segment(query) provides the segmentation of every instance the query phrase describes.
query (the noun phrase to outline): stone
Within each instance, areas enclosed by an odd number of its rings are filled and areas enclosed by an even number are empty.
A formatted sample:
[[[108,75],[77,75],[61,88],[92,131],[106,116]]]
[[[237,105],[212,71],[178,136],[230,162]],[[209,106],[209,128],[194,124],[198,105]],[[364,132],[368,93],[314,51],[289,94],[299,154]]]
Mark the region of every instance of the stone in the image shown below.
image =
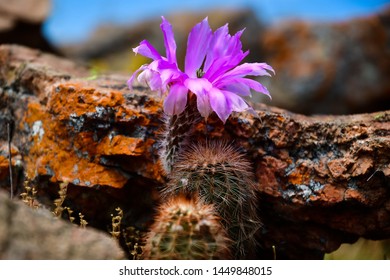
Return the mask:
[[[34,48],[40,49],[47,52],[58,53],[58,51],[51,45],[42,32],[42,27],[43,23],[49,14],[51,7],[51,0],[16,0],[10,1],[4,0],[0,0],[0,44],[19,44]]]
[[[320,22],[288,21],[268,27],[261,38],[260,44],[264,52],[265,61],[274,67],[277,78],[267,82],[268,88],[272,94],[272,104],[298,113],[309,114],[346,114],[372,112],[390,109],[390,82],[388,78],[390,74],[390,55],[389,51],[390,31],[390,7],[378,13],[346,21],[326,23]],[[266,97],[260,99],[269,101]]]
[[[167,181],[158,159],[163,114],[161,100],[157,94],[139,85],[130,91],[126,84],[129,75],[116,74],[96,76],[74,63],[26,48],[3,44],[0,48],[0,105],[6,102],[7,106],[0,107],[0,115],[10,114],[15,124],[12,141],[21,156],[25,179],[37,185],[37,199],[49,207],[58,195],[58,186],[64,182],[68,182],[68,191],[64,205],[83,213],[91,226],[105,231],[111,223],[111,215],[118,206],[124,211],[123,224],[147,231],[159,202],[159,190]],[[369,239],[388,239],[390,235],[390,111],[340,116],[336,115],[305,116],[267,105],[253,104],[260,118],[242,113],[234,115],[223,125],[215,115],[211,115],[207,122],[198,124],[192,138],[194,142],[207,138],[233,142],[252,161],[258,185],[259,209],[263,225],[257,234],[260,245],[256,258],[273,258],[274,247],[278,259],[318,259],[335,250],[343,243],[351,243],[362,237]],[[4,179],[0,186],[6,189],[8,180]],[[22,190],[23,180],[19,180],[18,191]]]
[[[43,208],[35,209],[29,207],[19,200],[13,200],[9,199],[8,195],[4,190],[0,190],[0,259],[7,260],[98,260],[110,259],[115,260],[126,258],[124,254],[117,241],[112,238],[107,234],[92,228],[82,228],[71,223],[54,217],[53,213]]]

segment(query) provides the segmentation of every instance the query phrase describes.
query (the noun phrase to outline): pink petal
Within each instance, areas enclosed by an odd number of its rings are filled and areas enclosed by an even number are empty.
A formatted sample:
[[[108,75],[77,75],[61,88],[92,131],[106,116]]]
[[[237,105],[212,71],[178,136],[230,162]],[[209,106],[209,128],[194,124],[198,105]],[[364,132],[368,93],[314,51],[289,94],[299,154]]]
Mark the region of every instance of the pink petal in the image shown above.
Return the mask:
[[[210,41],[212,38],[212,31],[208,23],[207,17],[202,22],[198,23],[191,31],[188,37],[187,46],[187,50],[185,60],[185,73],[191,78],[195,78],[197,74],[196,73],[198,69],[202,66],[206,53],[209,47]]]
[[[231,83],[227,83],[226,85],[219,87],[219,86],[217,87],[224,91],[229,91],[242,96],[251,96],[252,94],[249,86],[246,85],[242,83],[238,83],[232,82]]]
[[[227,91],[223,91],[223,92],[231,107],[232,111],[239,112],[241,112],[246,110],[251,107],[246,103],[244,99],[234,93]]]
[[[147,40],[143,40],[138,47],[132,49],[135,54],[140,54],[146,57],[150,58],[154,60],[162,59],[161,55],[158,52]]]
[[[244,30],[238,31],[234,36],[228,35],[228,29],[227,25],[226,25],[216,30],[210,43],[209,49],[206,55],[206,58],[204,70],[205,74],[204,77],[210,79],[208,80],[213,81],[223,74],[227,71],[237,66],[247,55],[249,51],[243,53],[241,44],[240,37]]]
[[[246,57],[249,52],[248,51],[244,53],[237,53],[233,56],[227,56],[221,57],[215,60],[214,62],[205,74],[204,77],[209,79],[209,80],[213,82],[223,75],[228,71],[237,66],[242,60],[242,59]]]
[[[239,78],[238,81],[239,82],[248,86],[252,89],[256,91],[264,94],[271,98],[271,96],[267,88],[261,84],[261,83],[251,79],[243,78]]]
[[[170,83],[175,81],[179,79],[182,74],[179,70],[170,68],[167,68],[160,70],[160,77],[162,81],[163,85],[167,85]]]
[[[248,75],[255,76],[272,76],[266,71],[270,71],[274,73],[274,71],[272,67],[265,63],[245,63],[243,64],[238,66],[221,76],[220,75],[219,79],[223,79],[233,77],[243,77]]]
[[[174,84],[176,85],[171,86],[170,91],[168,95],[164,101],[164,112],[169,115],[177,115],[181,114],[184,110],[186,106],[187,102],[188,89],[183,85],[179,84]]]
[[[162,22],[160,25],[162,31],[164,36],[164,46],[165,44],[167,58],[169,62],[175,63],[177,62],[176,57],[176,43],[174,38],[174,34],[172,29],[172,25],[163,17],[162,18]]]
[[[138,77],[138,81],[141,83],[143,83],[149,86],[151,90],[162,90],[162,82],[159,73],[153,70],[149,69],[145,69]]]
[[[204,67],[204,72],[208,72],[207,71],[214,61],[216,59],[222,56],[224,51],[228,47],[226,43],[226,38],[231,36],[228,33],[228,25],[226,24],[215,31],[210,42],[210,46],[208,50],[207,49],[207,54]]]
[[[256,111],[246,103],[246,101],[239,96],[238,97],[235,93],[227,91],[223,91],[224,94],[229,103],[232,108],[232,111],[238,112],[242,112],[245,111],[250,114],[257,118],[259,117]]]
[[[232,111],[232,107],[230,105],[223,92],[221,91],[217,88],[212,88],[210,91],[209,95],[211,108],[214,110],[223,123],[225,123]]]
[[[212,89],[212,84],[206,79],[200,78],[196,78],[192,79],[190,78],[185,80],[184,85],[192,92],[197,96],[197,106],[198,110],[203,117],[207,118],[211,112],[212,110],[210,106],[209,95],[210,90]]]
[[[251,79],[245,78],[228,77],[220,80],[213,85],[221,89],[225,89],[234,93],[245,96],[250,96],[247,94],[249,89],[250,88],[256,91],[264,94],[270,97],[271,98],[270,94],[267,88],[264,86],[259,82]],[[244,88],[246,87],[247,89]]]
[[[205,92],[209,92],[211,90],[212,86],[212,85],[207,79],[203,78],[189,78],[185,80],[184,85],[192,92],[196,94],[201,94]]]
[[[130,90],[131,88],[132,90],[132,85],[134,81],[134,80],[140,71],[142,71],[147,68],[148,65],[146,64],[147,65],[143,65],[133,73],[127,82],[127,84]]]

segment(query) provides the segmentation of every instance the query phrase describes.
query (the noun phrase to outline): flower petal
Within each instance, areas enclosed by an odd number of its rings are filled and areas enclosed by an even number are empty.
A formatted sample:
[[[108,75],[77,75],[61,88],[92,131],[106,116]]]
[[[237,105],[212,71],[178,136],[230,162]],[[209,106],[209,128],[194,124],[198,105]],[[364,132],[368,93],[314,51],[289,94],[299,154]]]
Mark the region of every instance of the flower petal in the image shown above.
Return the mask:
[[[269,71],[275,73],[272,67],[265,63],[245,63],[241,65],[240,65],[220,76],[218,79],[224,79],[230,77],[243,77],[248,75],[255,76],[272,76],[267,72]]]
[[[226,25],[216,30],[210,43],[209,49],[206,55],[206,58],[204,70],[205,74],[204,77],[210,79],[208,80],[213,81],[226,72],[237,66],[244,58],[248,55],[249,51],[243,52],[241,43],[240,38],[244,30],[239,31],[233,36],[229,35],[227,25]]]
[[[244,78],[239,78],[238,81],[239,82],[248,86],[252,89],[256,91],[264,94],[271,98],[271,96],[267,88],[259,82],[255,80]]]
[[[150,58],[154,60],[162,59],[161,55],[158,52],[147,40],[143,40],[138,47],[132,49],[135,54],[140,54],[146,57]]]
[[[259,82],[251,79],[245,78],[228,77],[218,81],[218,82],[214,83],[214,86],[218,87],[218,88],[227,90],[240,95],[245,96],[250,96],[250,94],[247,94],[249,89],[250,88],[256,91],[264,94],[270,97],[271,98],[270,94],[267,88],[264,86]]]
[[[210,42],[210,46],[208,50],[207,49],[207,54],[204,66],[204,72],[208,72],[207,71],[215,60],[216,59],[224,55],[224,51],[226,50],[227,46],[226,42],[226,38],[231,36],[228,33],[228,26],[226,23],[225,25],[217,29],[214,33]]]
[[[166,50],[166,54],[168,61],[172,63],[176,63],[177,62],[176,57],[176,43],[174,38],[174,34],[172,29],[172,25],[163,17],[162,18],[162,22],[160,25],[162,31],[164,36],[164,43]]]
[[[191,78],[195,78],[197,75],[197,71],[202,65],[207,51],[209,47],[210,41],[212,38],[212,31],[208,23],[207,16],[203,21],[197,24],[191,31],[188,37],[187,46],[187,50],[185,60],[185,73]]]
[[[241,112],[246,110],[251,107],[246,103],[244,99],[234,93],[227,91],[223,91],[224,94],[226,99],[227,99],[232,110],[233,111],[237,112]]]
[[[207,78],[212,82],[213,82],[223,75],[228,71],[235,67],[246,57],[249,52],[248,51],[244,53],[238,53],[234,55],[230,56],[221,57],[215,60],[214,62],[205,74],[204,77]]]
[[[168,95],[164,101],[164,112],[169,115],[177,115],[181,114],[184,110],[186,106],[187,102],[188,89],[184,85],[178,84],[174,84],[176,85],[171,86],[170,91]]]
[[[217,88],[213,87],[210,91],[209,95],[211,108],[214,110],[223,123],[225,123],[232,111],[232,107],[222,91],[221,91]]]
[[[143,65],[133,73],[127,82],[127,84],[130,90],[131,88],[132,90],[132,87],[134,80],[140,71],[142,71],[147,68],[148,64],[144,64],[146,65]]]
[[[232,111],[238,112],[242,112],[245,111],[250,114],[257,118],[259,117],[257,112],[250,106],[249,106],[245,100],[235,94],[231,92],[225,91],[223,91],[224,94],[229,103],[232,108]]]
[[[197,106],[198,110],[203,117],[207,118],[212,111],[210,104],[209,97],[209,93],[212,88],[212,84],[206,79],[200,78],[189,78],[185,80],[184,85],[192,92],[197,96]]]
[[[242,96],[251,96],[252,94],[250,87],[245,84],[241,83],[231,82],[224,85],[217,88],[219,88],[224,91],[229,91]]]
[[[143,83],[149,86],[151,90],[162,90],[162,82],[160,76],[161,75],[157,72],[148,68],[147,67],[138,77],[138,81],[141,83]]]
[[[167,86],[170,83],[180,80],[180,78],[183,74],[178,70],[174,68],[165,68],[160,70],[160,77],[162,81],[163,85]]]

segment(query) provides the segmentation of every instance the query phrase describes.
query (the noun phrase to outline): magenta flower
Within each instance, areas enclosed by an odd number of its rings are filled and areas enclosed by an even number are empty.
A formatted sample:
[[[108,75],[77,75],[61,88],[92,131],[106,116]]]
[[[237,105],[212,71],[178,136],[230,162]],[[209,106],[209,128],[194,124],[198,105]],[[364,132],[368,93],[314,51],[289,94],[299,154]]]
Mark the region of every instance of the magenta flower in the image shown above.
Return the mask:
[[[134,79],[138,74],[138,81],[146,84],[153,90],[159,91],[161,95],[167,95],[164,101],[164,111],[169,115],[179,114],[183,112],[187,103],[188,92],[195,94],[197,98],[197,107],[201,115],[206,118],[214,111],[224,123],[232,112],[254,111],[242,97],[251,95],[251,89],[270,96],[268,90],[260,83],[254,80],[246,78],[246,76],[270,76],[270,72],[274,72],[273,68],[265,63],[246,63],[239,65],[242,60],[248,55],[249,51],[243,52],[240,39],[243,29],[232,36],[229,33],[227,24],[219,28],[213,33],[206,18],[192,29],[188,38],[184,72],[178,68],[176,57],[176,44],[171,24],[162,16],[162,22],[160,26],[163,32],[166,51],[166,57],[161,56],[155,48],[146,40],[142,41],[139,46],[133,49],[136,54],[140,54],[153,60],[150,64],[143,65],[132,75],[128,82],[130,89]]]

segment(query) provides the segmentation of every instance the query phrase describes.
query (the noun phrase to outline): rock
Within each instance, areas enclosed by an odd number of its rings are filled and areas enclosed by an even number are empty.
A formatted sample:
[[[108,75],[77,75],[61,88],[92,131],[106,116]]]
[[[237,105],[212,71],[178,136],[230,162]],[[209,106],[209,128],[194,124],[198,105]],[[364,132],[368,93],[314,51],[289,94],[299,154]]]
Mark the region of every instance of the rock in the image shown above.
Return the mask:
[[[51,0],[12,0],[14,1],[0,0],[0,44],[19,44],[49,52],[58,53],[58,52],[47,40],[42,33],[42,25],[49,13],[51,6]]]
[[[123,77],[115,77],[94,79],[86,69],[71,62],[54,56],[18,46],[0,46],[0,60],[2,64],[0,71],[2,91],[0,104],[7,104],[1,110],[0,115],[12,115],[16,128],[11,143],[28,154],[22,164],[26,178],[39,184],[38,195],[50,205],[57,196],[59,182],[70,182],[66,204],[76,211],[83,213],[90,224],[105,230],[111,223],[111,214],[117,206],[129,213],[128,217],[132,225],[143,226],[153,213],[152,204],[156,199],[154,186],[163,181],[160,169],[156,167],[155,140],[150,137],[158,127],[161,110],[160,101],[133,93],[123,95],[121,91],[127,87]],[[7,145],[4,141],[3,163],[0,186],[9,189]],[[16,187],[20,193],[23,189],[23,179]],[[103,91],[93,89],[98,84]],[[15,175],[18,168],[15,164],[13,168]],[[80,192],[79,186],[87,187]],[[97,125],[100,131],[95,130]],[[16,156],[11,160],[15,162]]]
[[[2,15],[7,14],[10,18],[23,20],[29,22],[39,23],[43,22],[46,18],[50,10],[51,6],[50,0],[32,0],[28,1],[24,0],[15,0],[11,1],[1,0],[0,3],[0,11]]]
[[[269,82],[269,88],[273,98],[272,104],[300,113],[309,114],[343,114],[360,113],[386,110],[390,108],[390,82],[388,78],[390,74],[390,53],[389,49],[390,35],[390,7],[380,13],[343,22],[327,23],[313,23],[298,21],[290,21],[272,26],[266,30],[261,40],[262,47],[266,62],[273,66],[277,74],[276,78]]]
[[[118,206],[124,211],[123,224],[147,230],[159,201],[158,191],[166,181],[158,160],[158,140],[160,136],[162,115],[161,102],[157,94],[141,87],[129,90],[126,85],[127,76],[116,75],[92,76],[84,69],[70,62],[29,49],[15,46],[0,46],[0,63],[1,105],[7,100],[8,106],[0,110],[0,115],[11,114],[15,127],[12,143],[20,153],[26,178],[37,185],[37,197],[46,205],[52,205],[61,182],[69,182],[68,191],[64,204],[84,214],[91,226],[106,230],[111,221],[111,215]],[[214,116],[209,117],[207,125],[200,123],[192,138],[197,141],[207,138],[234,142],[253,164],[258,183],[259,205],[263,227],[258,233],[259,242],[262,246],[257,253],[257,258],[273,258],[273,245],[278,259],[317,259],[335,250],[343,243],[356,241],[360,237],[371,239],[385,239],[390,237],[390,111],[344,116],[304,116],[273,107],[256,104],[259,120],[241,113],[230,118],[225,126]],[[5,179],[1,186],[7,188]]]
[[[92,259],[96,260],[109,259],[124,259],[124,253],[116,241],[108,235],[91,228],[81,228],[68,222],[55,218],[51,212],[45,209],[34,209],[30,208],[20,201],[10,200],[6,192],[0,190],[0,259],[10,259],[14,260],[31,259],[37,260],[68,259],[80,260],[83,259]]]

